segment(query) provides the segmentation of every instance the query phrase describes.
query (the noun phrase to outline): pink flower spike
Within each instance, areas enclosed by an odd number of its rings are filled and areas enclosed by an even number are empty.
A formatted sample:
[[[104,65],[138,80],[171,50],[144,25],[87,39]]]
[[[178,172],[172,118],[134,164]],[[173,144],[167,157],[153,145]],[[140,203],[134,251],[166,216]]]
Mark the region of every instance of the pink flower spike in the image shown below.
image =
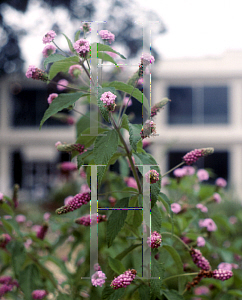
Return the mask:
[[[137,271],[133,269],[132,270],[128,269],[130,270],[126,271],[122,274],[115,278],[114,279],[111,283],[110,286],[114,288],[113,289],[125,288],[129,285],[130,285],[133,280],[135,279],[137,272]]]
[[[159,179],[159,173],[155,170],[151,170],[149,171],[145,174],[146,182],[150,182],[150,184],[156,183]]]
[[[216,179],[215,184],[216,186],[221,187],[226,187],[227,183],[227,181],[223,178],[220,177]]]
[[[200,181],[208,180],[209,178],[209,174],[206,170],[202,169],[199,169],[197,172],[197,176],[199,181],[202,182]]]
[[[92,285],[96,287],[99,286],[100,286],[103,287],[101,286],[105,283],[105,279],[107,279],[106,275],[102,271],[98,271],[94,273],[91,278]]]
[[[115,35],[110,32],[111,31],[106,30],[102,30],[98,32],[100,33],[99,34],[102,39],[109,42],[110,45],[115,39]]]
[[[83,194],[78,194],[74,196],[72,200],[68,203],[68,205],[63,206],[57,209],[56,212],[58,215],[66,213],[71,212],[79,208],[83,205],[87,204],[91,199],[90,193],[81,193]]]
[[[32,298],[35,299],[43,299],[48,293],[47,291],[43,290],[34,290],[31,295],[32,295]]]
[[[88,41],[85,39],[80,39],[76,41],[73,46],[77,53],[79,53],[80,56],[84,58],[86,55],[90,50],[90,45],[89,41]]]
[[[172,212],[176,214],[180,212],[181,210],[181,205],[177,203],[172,203],[171,206],[171,210],[174,211]]]
[[[197,238],[197,246],[200,247],[204,247],[206,242],[204,238],[200,236]]]
[[[68,85],[69,83],[66,79],[62,79],[58,81],[57,85],[57,89],[60,91],[62,91],[68,88]]]
[[[214,152],[214,148],[203,148],[199,149],[196,149],[189,152],[184,156],[183,157],[183,161],[188,165],[190,165],[194,163],[201,157],[203,157],[212,154]]]
[[[213,199],[216,203],[220,203],[221,201],[221,197],[218,193],[214,193],[213,195]]]
[[[82,67],[80,65],[76,64],[77,65],[72,65],[69,69],[68,73],[72,76],[70,77],[76,78],[80,77],[78,76],[81,75],[82,71]]]
[[[54,39],[56,35],[55,31],[51,30],[47,32],[43,38],[43,43],[45,44],[49,43],[54,40]]]
[[[57,93],[53,93],[51,94],[50,94],[47,100],[48,104],[51,104],[54,99],[58,97],[58,94]]]
[[[148,245],[152,248],[156,248],[160,247],[162,240],[161,234],[160,234],[156,231],[154,231],[151,235],[151,237],[148,237],[147,241]]]
[[[207,271],[211,269],[211,267],[209,261],[203,257],[201,252],[199,251],[201,250],[195,249],[192,248],[190,252],[190,253],[192,257],[193,262],[200,268]]]
[[[44,240],[45,237],[48,230],[48,226],[49,227],[47,223],[45,223],[42,227],[41,225],[39,229],[36,234],[36,235],[39,239]]]
[[[50,55],[55,53],[57,48],[53,45],[49,44],[50,45],[46,45],[44,48],[42,52],[43,56],[47,58],[49,55],[50,57]]]
[[[218,279],[223,281],[229,279],[233,276],[233,272],[231,270],[227,270],[219,269],[218,270],[214,270],[213,273],[213,278]]]
[[[69,196],[64,199],[64,204],[65,206],[69,204],[71,200],[72,201],[73,200],[73,196]]]
[[[31,78],[36,80],[40,80],[45,82],[48,81],[48,74],[43,71],[44,70],[39,69],[33,65],[30,65],[28,69],[27,68],[26,76],[27,78]]]

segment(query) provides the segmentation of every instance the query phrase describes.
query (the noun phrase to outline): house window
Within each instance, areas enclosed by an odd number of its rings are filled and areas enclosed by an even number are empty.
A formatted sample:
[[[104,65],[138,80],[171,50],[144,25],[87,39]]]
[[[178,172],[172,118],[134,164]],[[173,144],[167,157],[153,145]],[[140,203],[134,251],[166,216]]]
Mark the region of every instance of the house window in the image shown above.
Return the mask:
[[[12,119],[11,122],[12,126],[16,127],[39,126],[40,122],[43,117],[45,112],[49,105],[47,102],[48,94],[49,96],[47,89],[41,89],[35,88],[33,89],[23,89],[17,94],[12,95],[13,109]],[[50,118],[45,122],[44,126],[66,126],[66,124],[57,120]],[[62,112],[69,113],[68,111],[64,111]]]
[[[228,88],[225,86],[206,86],[200,87],[178,86],[170,86],[168,89],[168,94],[171,101],[169,104],[168,115],[168,123],[171,124],[224,124],[228,123]]]
[[[213,153],[213,154],[206,157],[200,158],[193,166],[198,168],[199,169],[204,168],[209,169],[214,173],[214,177],[210,178],[208,182],[213,184],[215,181],[217,177],[221,177],[227,180],[228,180],[229,176],[228,170],[229,162],[229,153],[226,151],[217,151]],[[182,157],[188,152],[192,150],[188,150],[186,151],[170,151],[168,154],[168,170],[169,170],[177,165],[182,162]],[[173,174],[170,175],[173,176]]]

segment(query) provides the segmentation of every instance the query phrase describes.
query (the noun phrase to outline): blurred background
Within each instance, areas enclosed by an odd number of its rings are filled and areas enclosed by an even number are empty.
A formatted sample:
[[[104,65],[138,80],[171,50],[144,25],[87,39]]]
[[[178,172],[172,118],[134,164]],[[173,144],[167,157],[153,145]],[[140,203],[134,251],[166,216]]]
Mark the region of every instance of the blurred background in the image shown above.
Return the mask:
[[[194,148],[214,147],[216,153],[197,163],[197,168],[210,168],[213,172],[210,177],[211,184],[218,177],[226,178],[235,196],[242,192],[242,72],[242,41],[241,37],[242,21],[240,14],[242,6],[237,0],[211,1],[205,0],[201,3],[190,0],[181,1],[177,0],[158,1],[114,1],[46,0],[2,0],[0,6],[0,191],[9,194],[15,182],[20,184],[22,199],[39,201],[48,197],[50,191],[62,183],[57,179],[61,174],[57,167],[58,163],[71,160],[69,156],[56,151],[54,144],[58,141],[69,143],[75,142],[75,126],[72,122],[49,119],[39,132],[39,124],[44,112],[48,107],[47,99],[49,94],[57,91],[55,86],[26,78],[25,74],[29,64],[43,69],[43,36],[51,29],[57,33],[56,42],[62,49],[68,50],[67,43],[61,33],[65,33],[71,40],[83,21],[100,20],[99,30],[106,29],[115,34],[115,42],[111,45],[129,59],[127,65],[123,68],[131,76],[129,63],[134,65],[136,71],[144,48],[148,49],[151,45],[151,53],[155,58],[155,64],[149,67],[149,73],[144,75],[144,92],[153,105],[165,96],[172,100],[165,109],[154,118],[159,136],[148,139],[151,143],[149,150],[159,163],[162,174],[180,162],[183,155]],[[134,102],[129,109],[137,114],[134,123],[143,123],[139,105]],[[69,112],[74,121],[79,117]],[[143,33],[151,38],[143,41]],[[60,75],[56,80],[69,78]],[[151,92],[148,87],[152,79]]]

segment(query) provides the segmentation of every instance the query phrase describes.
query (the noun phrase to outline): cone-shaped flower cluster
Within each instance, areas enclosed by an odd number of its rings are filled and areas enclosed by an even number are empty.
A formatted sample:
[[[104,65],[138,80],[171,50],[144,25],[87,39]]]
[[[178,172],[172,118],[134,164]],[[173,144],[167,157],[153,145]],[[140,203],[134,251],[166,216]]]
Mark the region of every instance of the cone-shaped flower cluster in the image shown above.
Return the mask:
[[[45,237],[48,230],[48,226],[49,227],[47,223],[44,223],[43,226],[41,226],[37,232],[36,236],[40,239],[43,240]]]
[[[200,268],[207,271],[211,269],[210,262],[209,264],[208,260],[203,257],[201,252],[199,251],[201,250],[195,249],[192,248],[190,252],[191,255],[194,263]]]
[[[44,44],[45,44],[49,43],[53,41],[56,35],[55,31],[51,30],[47,32],[43,38],[43,40],[42,38]]]
[[[39,69],[33,65],[30,65],[26,73],[26,77],[28,78],[32,78],[36,80],[48,81],[48,74],[43,71],[40,69]]]
[[[74,78],[78,78],[78,77],[82,72],[82,67],[80,65],[76,64],[77,65],[72,65],[69,69],[68,73]]]
[[[104,103],[106,108],[110,111],[114,111],[116,104],[115,105],[115,100],[117,96],[112,93],[113,92],[107,91],[109,92],[104,92],[101,96],[100,100]]]
[[[80,225],[88,226],[93,225],[97,223],[99,223],[103,221],[104,221],[108,220],[106,219],[106,215],[98,215],[97,217],[97,214],[92,214],[90,219],[90,215],[88,214],[75,220],[75,224],[76,223]]]
[[[214,152],[214,148],[202,148],[200,149],[196,149],[187,153],[183,158],[184,162],[188,165],[190,165],[196,162],[199,158],[210,155],[211,154]]]
[[[141,138],[143,139],[150,136],[151,135],[155,134],[156,133],[156,129],[155,125],[156,125],[153,121],[149,120],[147,120],[144,125],[140,133],[141,134]]]
[[[160,247],[162,240],[161,234],[160,234],[156,231],[154,231],[151,235],[150,239],[148,236],[147,242],[150,246],[152,248],[156,248]]]
[[[111,31],[105,30],[101,30],[99,33],[99,34],[103,40],[108,41],[111,45],[111,41],[112,43],[115,39],[115,35],[110,32]]]
[[[10,276],[1,276],[0,279],[0,284],[2,284],[2,286],[0,288],[0,298],[5,294],[10,291],[14,288],[14,286],[18,287],[19,285],[17,281],[17,280],[14,279]]]
[[[125,288],[129,285],[130,285],[133,280],[134,280],[137,273],[137,271],[133,269],[132,270],[128,269],[130,270],[124,272],[124,273],[120,275],[111,282],[110,286],[114,288],[115,289],[121,288]]]
[[[105,279],[107,279],[106,275],[100,270],[98,271],[97,271],[92,275],[91,279],[92,285],[98,287],[96,286],[100,286],[103,287],[101,286],[105,283]]]
[[[154,105],[151,109],[151,117],[153,117],[157,115],[157,114],[160,110],[161,109],[169,102],[167,101],[172,101],[167,98],[165,98],[163,99],[159,102]]]
[[[58,142],[58,145],[56,147],[58,151],[66,152],[77,151],[81,154],[84,152],[85,146],[81,144],[63,144]]]
[[[213,278],[218,279],[223,281],[229,279],[233,276],[233,272],[230,270],[218,269],[217,271],[217,269],[213,271]]]
[[[32,298],[35,299],[42,299],[49,293],[45,290],[34,290],[32,293]]]
[[[76,41],[73,46],[76,51],[81,57],[85,57],[86,55],[90,50],[90,44],[87,40],[83,39],[80,39]]]
[[[88,203],[91,199],[90,193],[86,192],[87,193],[81,193],[74,196],[72,200],[68,203],[68,205],[63,206],[57,209],[56,212],[58,215],[70,212],[75,210],[79,208],[83,205]]]
[[[145,177],[147,182],[150,182],[150,184],[156,183],[159,179],[159,174],[156,170],[152,169],[154,170],[151,170],[145,174]]]
[[[10,235],[6,234],[2,234],[0,237],[0,248],[5,248],[7,244],[11,241],[11,239]]]

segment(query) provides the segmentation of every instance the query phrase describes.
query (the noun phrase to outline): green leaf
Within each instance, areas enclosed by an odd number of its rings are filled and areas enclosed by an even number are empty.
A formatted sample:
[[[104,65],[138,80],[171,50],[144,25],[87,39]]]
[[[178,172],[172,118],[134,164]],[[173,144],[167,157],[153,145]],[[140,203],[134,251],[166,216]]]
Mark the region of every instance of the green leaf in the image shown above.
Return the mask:
[[[11,235],[14,229],[13,227],[9,222],[9,220],[2,219],[1,221],[5,230],[7,231],[7,233]]]
[[[77,159],[78,169],[83,165],[85,164],[85,160],[88,158],[89,159],[93,159],[93,150],[87,150],[86,152],[82,153],[82,154],[77,156]]]
[[[112,288],[108,285],[107,287],[106,285],[102,292],[102,300],[104,300],[109,299],[112,294],[114,293],[114,289]]]
[[[47,66],[49,63],[52,63],[65,59],[66,57],[60,54],[52,54],[46,58],[44,62],[44,66],[45,70]]]
[[[178,293],[177,291],[173,290],[165,290],[167,291],[163,291],[164,295],[166,296],[167,300],[184,300],[183,296]]]
[[[74,41],[76,42],[79,38],[81,31],[82,30],[78,30],[75,35]]]
[[[70,300],[70,295],[64,294],[59,294],[57,300]]]
[[[93,144],[97,137],[97,135],[88,135],[91,134],[93,128],[95,131],[96,127],[92,127],[84,130],[78,137],[76,141],[76,143],[78,143],[82,144],[87,148],[91,146]],[[98,127],[98,134],[104,134],[104,132],[110,130],[107,128],[102,128]]]
[[[25,261],[26,257],[25,247],[24,246],[22,242],[16,240],[12,240],[6,247],[9,251],[11,253],[13,270],[14,270],[15,276],[18,278],[22,267]]]
[[[76,137],[78,138],[79,135],[85,130],[90,127],[90,112],[87,112],[85,115],[80,118],[79,119],[77,123],[76,124]]]
[[[149,300],[150,298],[150,288],[146,285],[145,284],[141,284],[138,289],[140,297],[140,300]]]
[[[55,98],[49,106],[44,115],[41,121],[40,126],[40,130],[45,121],[53,115],[62,110],[65,108],[67,108],[71,105],[73,105],[76,101],[80,99],[82,97],[87,95],[82,92],[76,92],[78,93],[63,94],[59,94],[59,96]]]
[[[130,136],[129,135],[129,140],[130,144],[134,151],[138,150],[137,149],[137,143],[138,143],[140,139],[141,141],[141,137],[140,133],[142,128],[142,124],[134,124],[128,123]]]
[[[164,193],[160,192],[159,191],[158,200],[162,202],[166,209],[167,213],[169,213],[170,216],[172,221],[172,228],[174,224],[173,217],[173,213],[171,209],[171,203],[169,199]]]
[[[137,150],[136,148],[137,153],[146,153],[146,152],[143,148],[143,146],[142,139],[140,139],[137,144],[136,146]]]
[[[50,80],[51,80],[60,72],[67,73],[70,67],[70,66],[74,65],[78,63],[79,63],[79,58],[76,56],[71,56],[59,61],[53,63],[50,69],[49,76]]]
[[[117,64],[115,60],[109,55],[106,53],[102,52],[98,52],[98,59],[102,59],[104,61],[108,61],[116,65],[117,67]]]
[[[121,157],[118,159],[119,163],[120,172],[123,177],[127,177],[129,175],[130,169],[129,170],[128,164],[126,158],[122,157]]]
[[[126,217],[127,217],[128,210],[113,210],[111,214],[108,219],[107,226],[107,242],[109,248],[112,244],[115,238],[124,225]],[[128,197],[120,200],[115,204],[115,208],[124,208],[128,207],[129,199]]]
[[[149,104],[148,100],[145,96],[139,89],[135,88],[131,85],[129,85],[125,83],[117,81],[114,81],[108,84],[109,87],[113,87],[117,90],[125,92],[130,95],[132,94],[132,97],[136,99],[142,104],[143,104],[146,110],[149,111]]]
[[[72,53],[75,53],[75,48],[74,50],[73,45],[69,38],[63,33],[61,34],[66,38],[69,48]]]
[[[123,113],[122,118],[121,128],[125,128],[128,132],[129,130],[129,124],[128,117],[125,113],[124,115]]]
[[[160,232],[162,221],[162,216],[159,209],[156,204],[155,204],[151,210],[151,225],[152,231],[155,231]]]
[[[9,204],[5,203],[0,203],[0,206],[1,210],[5,211],[5,213],[7,213],[9,215],[13,216],[14,214],[13,210]]]
[[[151,259],[151,277],[155,277],[159,279],[151,279],[150,282],[150,291],[151,299],[155,299],[157,296],[159,299],[160,295],[160,291],[162,284],[163,279],[164,271],[162,264],[158,263],[158,262],[154,257],[152,254]]]
[[[106,51],[115,53],[121,57],[121,58],[126,59],[123,55],[111,48],[110,46],[99,43],[97,43],[97,48],[98,54],[99,56],[99,52],[102,51]],[[93,44],[94,48],[96,43],[92,43],[91,46],[92,46]]]
[[[115,259],[109,256],[108,259],[108,261],[109,265],[114,272],[119,275],[125,272],[126,270],[126,269],[123,264],[122,264],[120,260]]]
[[[114,293],[110,296],[111,297],[107,299],[111,300],[116,300],[121,299],[122,295],[123,296],[125,292],[125,288],[119,288],[121,289],[116,289]]]
[[[242,297],[242,291],[241,290],[237,290],[236,289],[232,290],[229,290],[227,293],[231,295],[233,295],[237,297]]]
[[[24,294],[24,299],[28,300],[32,300],[32,296],[31,295],[34,289],[40,289],[41,279],[40,274],[38,269],[35,264],[30,264],[20,273],[19,280],[20,287]]]

